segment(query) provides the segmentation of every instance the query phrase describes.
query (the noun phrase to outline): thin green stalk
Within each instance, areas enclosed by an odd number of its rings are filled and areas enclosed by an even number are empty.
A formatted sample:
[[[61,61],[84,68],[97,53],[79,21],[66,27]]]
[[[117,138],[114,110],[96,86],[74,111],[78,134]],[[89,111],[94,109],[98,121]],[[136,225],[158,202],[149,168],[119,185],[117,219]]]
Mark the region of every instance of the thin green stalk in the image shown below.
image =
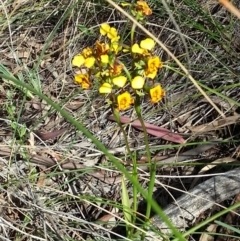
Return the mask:
[[[150,199],[152,196],[155,182],[156,168],[156,163],[154,160],[151,165],[150,172],[150,179],[148,191],[149,197]],[[147,205],[146,218],[149,219],[151,210],[151,205]]]
[[[112,111],[114,115],[115,119],[119,126],[121,131],[123,134],[127,151],[133,163],[133,177],[137,183],[137,181],[139,180],[135,179],[134,172],[135,172],[134,167],[136,167],[136,156],[137,155],[133,156],[130,149],[129,144],[126,133],[124,129],[120,120],[119,112],[112,106]],[[136,219],[137,203],[136,196],[137,198],[136,192],[137,194],[137,190],[135,185],[133,185],[133,193],[134,198],[133,203],[133,210],[131,220],[133,225],[134,224],[135,224]],[[134,231],[134,229],[133,227],[126,224],[127,233],[127,237],[131,237]]]
[[[186,237],[192,234],[197,230],[213,221],[227,213],[231,211],[240,207],[240,203],[237,203],[228,208],[223,210],[216,214],[205,220],[199,224],[193,227],[183,234],[184,237]],[[179,238],[176,238],[171,241],[179,241]]]
[[[135,110],[137,114],[139,120],[143,129],[144,137],[144,142],[146,146],[146,150],[147,158],[148,162],[151,163],[151,155],[149,146],[147,133],[145,125],[141,114],[140,103],[140,98],[138,94],[136,94],[135,104],[134,107],[135,105]]]
[[[176,73],[182,76],[188,77],[186,75],[186,74],[180,71],[175,68],[174,68],[169,65],[165,65],[164,63],[163,68],[165,68],[171,70]]]
[[[240,102],[238,101],[233,100],[233,99],[226,96],[217,91],[216,90],[216,89],[209,88],[209,87],[199,82],[198,81],[199,86],[200,86],[205,89],[211,92],[212,93],[217,94],[215,95],[219,96],[224,99],[237,106],[240,107]]]
[[[134,23],[132,24],[131,33],[131,48],[133,46],[134,42],[134,35],[136,27],[136,24]]]
[[[128,23],[127,21],[125,25],[124,23],[124,29],[122,30],[122,34],[120,34],[126,38],[122,39],[121,37],[121,44],[123,47],[124,43],[123,42],[128,38],[131,33],[127,32],[128,24]]]
[[[121,64],[123,67],[123,69],[127,76],[130,82],[132,81],[132,78],[130,73],[124,64],[119,60],[117,60],[117,63]]]
[[[133,228],[129,223],[134,224],[132,221],[133,214],[131,208],[129,196],[125,181],[124,176],[122,178],[122,183],[121,187],[122,191],[122,198],[123,212],[126,226],[125,226],[128,239],[130,236],[131,238],[131,235]]]
[[[141,114],[140,103],[140,99],[139,95],[136,95],[135,105],[135,109],[139,120],[143,129],[144,135],[144,142],[146,147],[147,159],[149,163],[151,166],[151,170],[150,174],[151,176],[149,185],[148,190],[148,198],[151,199],[152,197],[153,190],[155,181],[156,163],[152,167],[151,159],[151,155],[148,141],[148,137],[145,125]],[[147,202],[146,219],[148,220],[150,216],[151,208],[151,203]],[[144,235],[143,233],[142,240],[144,240]]]
[[[135,224],[136,220],[138,204],[137,196],[138,194],[138,190],[136,186],[134,184],[133,187],[133,212],[132,223]],[[137,158],[136,156],[136,152],[134,152],[133,159],[132,158],[133,162],[133,168],[132,177],[136,180],[134,181],[138,182],[137,163],[136,158]],[[129,237],[132,237],[134,231],[133,227],[132,229],[131,236]]]
[[[133,160],[133,156],[130,149],[126,133],[124,129],[120,120],[119,112],[113,107],[112,106],[112,111],[116,120],[116,121],[118,124],[122,133],[123,133],[125,143],[127,151],[127,152],[132,160]]]
[[[148,195],[149,199],[152,198],[155,181],[156,167],[156,162],[152,162],[151,164],[150,171],[150,180],[148,188]],[[149,220],[151,212],[151,204],[149,203],[147,203],[146,217],[146,221],[144,225],[144,229],[146,229],[149,223]],[[146,234],[142,233],[142,240],[145,240],[145,235]]]

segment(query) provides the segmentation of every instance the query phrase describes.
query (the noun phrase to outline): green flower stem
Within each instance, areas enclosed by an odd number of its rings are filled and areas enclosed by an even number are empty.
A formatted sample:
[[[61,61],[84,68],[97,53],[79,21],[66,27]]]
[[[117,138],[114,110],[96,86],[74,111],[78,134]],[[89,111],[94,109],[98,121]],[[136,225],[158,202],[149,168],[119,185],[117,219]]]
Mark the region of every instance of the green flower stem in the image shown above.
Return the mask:
[[[131,33],[131,37],[130,35],[131,42],[131,46],[133,46],[134,42],[134,35],[136,27],[136,24],[134,23],[132,24]]]
[[[143,129],[144,135],[144,140],[146,148],[147,159],[151,167],[150,176],[151,176],[149,185],[148,190],[148,197],[151,198],[152,198],[152,196],[155,180],[156,167],[156,163],[153,163],[153,166],[151,160],[151,155],[149,146],[147,133],[145,125],[141,114],[140,103],[140,96],[137,94],[136,93],[135,108],[136,112],[139,120]],[[147,202],[146,219],[148,220],[150,217],[151,207],[151,203],[149,202]],[[144,240],[144,235],[143,233],[142,240]]]
[[[137,176],[136,159],[136,155],[137,154],[133,155],[130,149],[126,133],[124,129],[120,120],[119,112],[112,106],[112,111],[114,115],[115,119],[119,126],[121,131],[123,134],[126,146],[127,151],[132,161],[133,165],[133,170],[132,177],[136,180],[134,181],[138,181]],[[136,220],[137,206],[137,192],[138,194],[137,188],[134,184],[133,187],[133,207],[132,217],[132,222],[134,225]],[[133,227],[127,225],[127,229],[128,237],[130,237],[133,235],[134,229]]]
[[[122,133],[123,133],[124,139],[126,146],[127,152],[132,160],[133,160],[133,156],[130,149],[126,133],[124,129],[120,120],[119,112],[112,106],[112,111],[116,120],[116,121],[118,124]]]
[[[137,194],[138,196],[138,190],[136,186],[134,184],[133,186],[133,212],[132,223],[135,224],[136,220],[137,211],[138,205]],[[136,158],[136,152],[134,152],[134,155],[132,161],[133,159],[133,170],[132,177],[136,180],[134,181],[138,182],[137,164],[136,160],[137,156]],[[134,228],[132,228],[130,235],[130,237],[132,237],[134,230]]]
[[[173,71],[177,73],[182,76],[185,76],[186,78],[186,74],[177,70],[177,69],[172,67],[168,65],[163,65],[162,68],[165,68]]]
[[[152,197],[155,181],[156,167],[156,163],[154,160],[151,164],[150,169],[150,180],[148,188],[148,195],[150,199]],[[149,220],[151,212],[151,205],[148,201],[147,203],[146,218],[147,220],[144,226],[144,230],[145,229],[149,226]],[[142,233],[142,240],[145,240],[145,235],[146,234]]]
[[[130,73],[124,64],[125,63],[123,63],[119,60],[117,59],[116,61],[117,63],[122,65],[123,67],[123,69],[127,76],[130,82],[132,81],[132,78]]]
[[[146,147],[147,158],[150,165],[151,163],[151,155],[149,146],[147,133],[145,125],[141,114],[140,103],[140,97],[136,92],[135,106],[135,110],[137,114],[139,120],[142,126],[144,135],[144,140]]]

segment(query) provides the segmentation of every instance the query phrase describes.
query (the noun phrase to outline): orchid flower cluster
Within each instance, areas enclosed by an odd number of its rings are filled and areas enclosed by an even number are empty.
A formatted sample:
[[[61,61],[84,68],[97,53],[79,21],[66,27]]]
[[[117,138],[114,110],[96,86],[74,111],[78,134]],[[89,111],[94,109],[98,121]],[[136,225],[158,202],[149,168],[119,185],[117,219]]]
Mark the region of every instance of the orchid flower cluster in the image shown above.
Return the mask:
[[[116,28],[112,27],[107,23],[103,23],[100,27],[100,34],[105,41],[97,41],[93,47],[87,47],[82,50],[82,52],[75,56],[72,61],[72,65],[79,68],[79,73],[76,74],[74,78],[76,83],[81,85],[82,89],[88,89],[97,83],[100,94],[109,94],[111,102],[120,112],[131,107],[134,102],[132,95],[142,96],[146,94],[149,95],[152,103],[157,103],[165,96],[165,92],[162,88],[160,84],[154,81],[157,75],[159,70],[163,66],[159,57],[153,55],[153,50],[156,43],[150,38],[143,39],[140,43],[135,43],[133,39],[131,39],[131,44],[129,45],[124,44]],[[139,1],[135,4],[121,4],[126,7],[130,5],[132,14],[141,20],[142,20],[153,12],[151,10],[145,1]],[[131,66],[125,65],[121,60],[123,55],[130,54],[131,58]],[[85,73],[81,71],[84,67]]]

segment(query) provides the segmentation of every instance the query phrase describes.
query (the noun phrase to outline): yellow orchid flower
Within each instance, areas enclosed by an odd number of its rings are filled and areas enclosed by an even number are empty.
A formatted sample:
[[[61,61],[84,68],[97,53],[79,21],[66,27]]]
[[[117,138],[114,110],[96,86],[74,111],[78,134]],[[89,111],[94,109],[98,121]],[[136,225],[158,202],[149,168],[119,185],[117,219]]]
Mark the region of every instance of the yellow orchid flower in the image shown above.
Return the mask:
[[[98,57],[102,55],[107,53],[109,49],[109,45],[104,43],[102,43],[98,41],[96,41],[95,48],[96,52],[96,56]]]
[[[75,83],[80,84],[83,89],[88,89],[92,86],[91,85],[90,79],[88,74],[77,74],[79,75],[75,75],[74,80],[75,78]]]
[[[137,11],[141,13],[143,14],[141,15],[148,16],[152,14],[152,10],[151,9],[145,1],[137,1],[136,8]]]
[[[116,54],[118,54],[119,50],[120,52],[122,48],[122,46],[120,46],[118,42],[112,42],[111,46],[111,50]]]
[[[123,65],[115,63],[112,65],[111,66],[110,72],[112,76],[117,76],[121,74],[123,67]]]
[[[88,68],[90,68],[94,65],[95,61],[95,58],[93,57],[89,57],[85,58],[83,54],[78,54],[80,55],[77,55],[73,58],[72,63],[73,66],[79,67],[84,66]],[[89,50],[87,50],[86,49],[84,54],[88,54],[85,52]]]
[[[111,42],[115,42],[119,40],[118,39],[121,37],[119,36],[118,35],[116,28],[112,27],[108,30],[110,31],[107,33],[108,38],[112,40],[113,39],[119,38],[116,40]]]
[[[85,58],[90,57],[93,53],[93,52],[92,48],[88,47],[86,48],[84,48],[82,52],[82,54],[84,57]]]
[[[131,96],[129,92],[124,92],[123,94],[119,95],[118,94],[117,100],[118,106],[118,110],[121,111],[128,109],[131,105],[132,104],[134,103],[134,99]]]
[[[82,89],[89,89],[91,87],[91,83],[87,81],[84,80],[81,85]]]
[[[113,36],[109,34],[108,36],[111,36],[109,38],[111,39],[111,43],[118,43],[118,42],[120,38],[120,36],[119,35]]]
[[[153,103],[157,103],[165,96],[165,92],[162,88],[161,85],[156,85],[155,87],[150,89],[150,95],[152,104]]]
[[[148,68],[152,69],[157,68],[157,69],[162,68],[162,63],[159,57],[157,56],[150,58],[148,60],[147,66],[148,64]]]
[[[110,27],[110,25],[106,23],[102,24],[100,27],[100,31],[101,35],[105,36],[106,34],[107,36],[111,41],[112,42],[117,42],[120,38],[120,36],[118,36],[117,29],[113,27]]]
[[[149,78],[152,79],[154,79],[156,77],[157,73],[158,70],[156,69],[149,71],[148,69],[144,71],[144,75]]]
[[[162,62],[161,62],[159,57],[158,56],[154,56],[156,57],[149,58],[147,62],[147,67],[144,72],[146,77],[153,79],[156,77],[158,69],[162,67]]]

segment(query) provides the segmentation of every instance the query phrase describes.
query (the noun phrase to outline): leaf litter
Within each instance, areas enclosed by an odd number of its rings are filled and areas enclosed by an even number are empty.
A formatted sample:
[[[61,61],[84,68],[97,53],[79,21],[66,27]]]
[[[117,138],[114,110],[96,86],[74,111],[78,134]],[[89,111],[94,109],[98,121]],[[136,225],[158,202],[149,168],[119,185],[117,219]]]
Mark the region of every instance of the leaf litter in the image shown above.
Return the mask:
[[[112,207],[121,201],[120,183],[117,179],[118,171],[99,152],[89,140],[79,133],[57,113],[40,100],[35,101],[27,99],[21,110],[23,96],[17,91],[13,98],[14,104],[21,113],[19,124],[25,123],[30,133],[35,132],[42,140],[34,139],[36,151],[44,148],[48,151],[37,152],[34,156],[16,144],[12,144],[12,139],[17,138],[7,122],[1,120],[1,183],[5,187],[1,189],[1,201],[5,205],[1,211],[2,217],[13,225],[6,225],[5,233],[29,237],[32,231],[32,238],[41,239],[34,236],[35,226],[29,221],[21,233],[14,222],[26,222],[20,214],[25,210],[36,210],[45,214],[45,219],[39,214],[34,221],[38,229],[44,234],[46,225],[49,232],[47,236],[50,241],[54,235],[71,238],[93,237],[97,239],[108,235],[108,231],[117,223],[117,218],[104,232],[103,225],[94,227],[94,220],[107,220],[117,211]],[[239,136],[239,124],[238,119],[239,107],[235,105],[236,116],[231,109],[227,109],[218,101],[218,107],[224,111],[227,119],[221,119],[208,103],[204,103],[196,90],[190,86],[184,91],[187,79],[167,70],[161,77],[167,94],[164,104],[152,106],[146,101],[142,106],[144,118],[148,132],[153,156],[169,163],[181,162],[192,156],[199,161],[208,160],[207,165],[220,157],[229,156],[235,157],[236,146],[235,142]],[[117,125],[109,117],[110,113],[103,98],[96,97],[95,93],[77,91],[72,79],[72,71],[69,64],[77,49],[81,49],[85,43],[95,43],[92,38],[78,36],[77,30],[65,23],[46,51],[45,61],[50,65],[42,64],[34,78],[40,81],[42,90],[45,94],[58,103],[80,121],[100,140],[108,147],[113,135],[117,136],[108,149],[124,163],[125,157],[124,142]],[[239,103],[239,69],[238,62],[240,53],[230,48],[238,45],[233,43],[228,50],[225,41],[229,33],[223,38],[222,43],[212,39],[196,25],[202,21],[206,28],[212,30],[210,23],[205,20],[196,19],[195,25],[187,21],[186,11],[191,17],[194,9],[184,3],[176,3],[184,15],[177,13],[182,20],[180,27],[189,38],[189,44],[191,69],[195,78],[211,88],[220,92]],[[5,53],[0,53],[1,61],[13,74],[22,73],[28,81],[27,71],[32,69],[57,18],[50,14],[46,22],[38,22],[37,17],[32,24],[20,27],[19,18],[12,23],[13,30],[12,39],[14,53],[6,43],[10,36],[6,28],[1,38],[1,47]],[[87,29],[105,21],[111,16],[113,21],[121,17],[110,8],[90,4],[85,6],[79,6],[81,10],[73,12],[72,21],[89,18],[86,23]],[[172,32],[171,21],[161,28],[162,18],[156,17],[149,22],[159,22],[158,26],[148,25],[154,33],[159,33],[161,38],[176,55],[181,57],[186,52],[177,33]],[[143,133],[137,121],[125,126],[132,149],[138,152],[138,160],[144,160],[145,145],[143,141]],[[172,146],[172,143],[199,143],[216,138],[220,139],[231,139],[230,143],[218,143],[210,148],[213,152],[201,150],[201,145],[187,145],[181,148]],[[194,168],[179,165],[176,169],[172,166],[164,168],[159,164],[158,174],[176,175],[193,172]],[[230,15],[216,4],[212,4],[211,8],[213,19],[222,21],[231,28],[228,20]],[[4,103],[6,103],[6,93],[14,87],[7,83],[3,83],[1,89],[1,111],[2,118],[8,119]],[[188,188],[188,183],[179,184],[179,179],[160,178],[162,182],[183,189]],[[137,119],[129,109],[122,117],[123,124]],[[147,188],[147,182],[143,173],[148,170],[140,166],[139,179],[143,187]],[[164,61],[170,61],[160,48],[157,52]],[[102,20],[92,13],[100,12],[105,11]],[[49,220],[51,214],[55,216],[54,221],[57,227]],[[55,6],[50,4],[48,8],[53,14]],[[96,164],[89,168],[85,164],[91,162]],[[122,212],[120,207],[117,216],[121,217]],[[233,36],[232,40],[237,44],[237,37]],[[115,201],[109,204],[103,199]],[[67,5],[63,5],[58,13],[61,17],[61,9]],[[211,55],[216,53],[218,61]],[[81,201],[75,196],[82,195]],[[98,207],[93,205],[98,199]],[[188,112],[186,119],[181,117]],[[49,154],[49,149],[53,151],[54,155]],[[28,140],[23,145],[29,146]],[[160,12],[165,8],[157,8]],[[29,19],[33,13],[29,11]],[[94,230],[92,235],[88,229]],[[57,234],[60,228],[62,234]],[[28,180],[29,175],[34,179]],[[179,97],[174,99],[174,94]],[[183,132],[179,133],[181,127]],[[166,16],[163,11],[162,16]],[[81,227],[76,227],[82,223]]]

